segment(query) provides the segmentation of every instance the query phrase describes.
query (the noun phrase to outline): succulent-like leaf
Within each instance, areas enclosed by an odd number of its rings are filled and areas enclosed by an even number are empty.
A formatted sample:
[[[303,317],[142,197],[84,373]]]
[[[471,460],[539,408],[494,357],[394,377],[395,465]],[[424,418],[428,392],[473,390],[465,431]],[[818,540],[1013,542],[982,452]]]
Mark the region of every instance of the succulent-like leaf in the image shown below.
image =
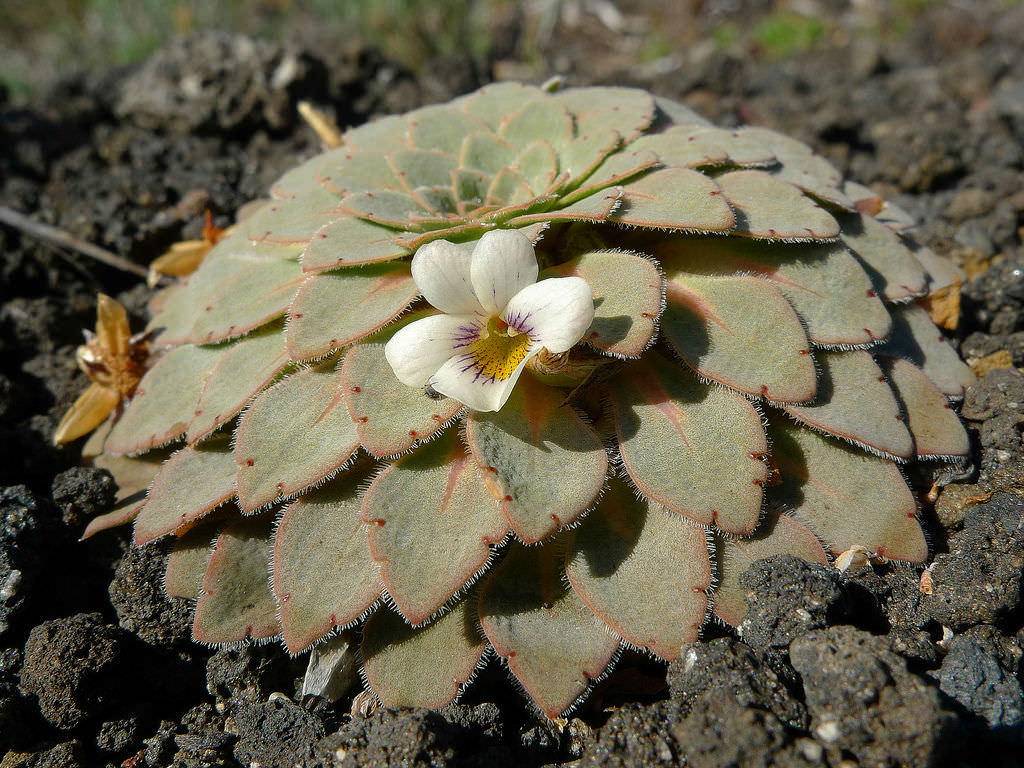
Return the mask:
[[[591,681],[602,674],[616,653],[620,641],[590,610],[572,589],[567,589],[563,582],[563,561],[549,547],[525,547],[513,541],[506,557],[481,589],[480,614],[481,625],[497,654],[507,661],[511,671],[546,715],[555,717],[570,709],[586,692]]]
[[[925,293],[928,283],[927,274],[912,252],[905,246],[898,235],[871,217],[861,214],[840,215],[842,242],[866,263],[881,295],[887,301],[902,301]]]
[[[380,566],[371,557],[368,539],[369,532],[360,515],[362,503],[358,493],[360,478],[351,473],[305,495],[286,509],[278,527],[273,552],[273,588],[279,607],[284,641],[290,652],[299,653],[325,636],[334,628],[351,624],[369,609],[381,594]]]
[[[760,416],[747,399],[737,393],[702,383],[680,371],[679,367],[651,352],[645,360],[633,364],[613,381],[612,389],[616,431],[624,467],[644,496],[707,526],[713,524],[733,533],[744,534],[754,530],[759,516],[767,467],[761,459],[768,448]]]
[[[715,179],[732,209],[736,219],[735,230],[738,234],[769,240],[832,240],[840,235],[839,224],[834,217],[792,185],[760,170],[739,170],[722,174]]]
[[[882,357],[882,363],[899,397],[905,411],[907,423],[914,440],[914,454],[921,459],[960,457],[968,456],[970,449],[970,440],[960,420],[952,409],[946,397],[922,370],[909,361],[900,358]]]
[[[726,232],[735,225],[734,216],[715,182],[697,171],[686,168],[665,168],[648,174],[628,184],[624,189],[623,204],[611,215],[611,220],[622,225],[697,232]]]
[[[774,422],[768,432],[773,446],[773,458],[781,475],[781,484],[771,489],[770,497],[784,508],[790,509],[796,518],[816,534],[835,555],[858,545],[887,558],[917,562],[923,561],[927,555],[927,545],[916,515],[915,499],[896,465],[884,459],[869,455],[813,431]]]
[[[231,448],[226,438],[219,438],[194,446],[186,446],[171,456],[156,476],[147,498],[136,519],[134,536],[136,544],[141,545],[194,523],[234,496],[236,469]]]
[[[907,460],[914,455],[914,444],[899,405],[882,371],[867,351],[819,351],[815,358],[820,370],[817,393],[814,403],[807,405],[789,405],[784,409],[799,421],[872,450],[900,460]]]
[[[871,281],[858,262],[842,244],[778,245],[738,238],[669,240],[659,245],[654,253],[667,271],[725,275],[749,274],[770,280],[790,303],[804,324],[810,341],[823,346],[843,346],[866,345],[888,336],[891,329],[891,318],[885,306],[872,287]]]
[[[728,165],[758,167],[774,163],[775,156],[767,147],[743,133],[714,127],[686,125],[672,126],[660,133],[643,136],[629,146],[635,150],[646,149],[654,151],[665,165],[692,167]]]
[[[193,443],[205,437],[236,416],[253,396],[268,385],[291,361],[285,347],[284,329],[278,325],[265,327],[243,338],[226,349],[207,376],[186,435],[188,442]]]
[[[388,707],[423,707],[440,708],[454,700],[473,675],[487,646],[477,629],[476,601],[472,596],[463,600],[451,610],[425,627],[413,628],[398,614],[388,609],[377,610],[369,619],[364,630],[362,649],[366,679],[375,694]]]
[[[553,98],[565,105],[575,118],[576,136],[589,136],[608,129],[614,130],[628,141],[649,126],[654,118],[655,108],[653,96],[645,91],[633,88],[598,86],[565,89],[556,93]]]
[[[485,122],[470,114],[454,107],[446,105],[432,105],[407,113],[409,144],[411,148],[441,151],[457,156],[461,149],[464,138],[471,133],[478,132],[488,127]]]
[[[805,332],[793,309],[776,287],[760,278],[748,276],[721,277],[690,274],[666,264],[667,305],[661,321],[663,336],[680,356],[701,375],[746,393],[779,402],[807,402],[814,398],[816,375]]]
[[[663,97],[655,96],[654,99],[657,110],[673,122],[683,125],[688,125],[711,126],[712,123],[692,109],[676,101]]]
[[[967,387],[976,382],[977,378],[971,369],[961,360],[940,329],[935,326],[926,310],[915,303],[892,307],[894,328],[889,340],[877,349],[880,353],[907,359],[921,369],[932,382],[947,396],[955,399],[962,397]]]
[[[391,230],[352,216],[343,216],[333,221],[316,233],[308,246],[302,253],[301,261],[303,272],[317,272],[337,268],[392,260],[410,254],[410,249],[394,241],[395,233]]]
[[[498,504],[488,491],[476,467],[454,431],[395,462],[377,477],[366,492],[362,512],[364,521],[371,524],[370,545],[374,558],[382,564],[382,577],[388,592],[403,615],[413,626],[425,622],[485,567],[491,555],[490,546],[503,540],[509,526]]]
[[[627,149],[610,155],[591,172],[587,175],[586,179],[571,192],[563,196],[559,202],[559,206],[569,206],[584,198],[593,196],[601,191],[633,179],[657,167],[661,163],[656,154],[650,151],[635,151]]]
[[[740,133],[759,142],[775,153],[779,165],[772,170],[773,175],[798,187],[815,197],[847,210],[854,210],[853,201],[842,192],[842,175],[827,161],[801,142],[768,129],[757,127],[742,128]]]
[[[165,572],[164,585],[166,594],[172,598],[197,599],[213,552],[212,542],[216,534],[213,526],[205,524],[192,528],[176,539],[168,558]]]
[[[397,189],[400,185],[399,180],[388,161],[388,157],[384,152],[367,151],[354,153],[347,146],[325,152],[287,173],[272,186],[275,196],[287,198],[303,196],[310,191],[321,187],[338,196],[351,192],[361,192],[371,189]]]
[[[515,112],[528,103],[542,96],[543,92],[537,87],[514,82],[498,82],[486,86],[454,102],[462,111],[482,121],[492,129],[497,130],[504,116]]]
[[[344,403],[339,374],[335,371],[333,361],[289,377],[262,393],[247,410],[240,422],[236,436],[235,457],[238,467],[237,487],[240,507],[249,512],[305,489],[331,474],[346,462],[358,448],[359,438]]]
[[[401,314],[419,293],[406,262],[371,265],[307,276],[290,306],[287,334],[288,352],[295,360],[312,359],[349,345],[384,326]]]
[[[739,585],[739,577],[755,560],[773,555],[788,554],[813,562],[828,565],[828,559],[819,541],[809,529],[791,517],[770,511],[752,536],[741,539],[716,536],[715,545],[718,581],[713,597],[714,614],[721,620],[733,626],[739,626],[746,611],[745,590]]]
[[[298,289],[303,277],[298,260],[254,260],[229,280],[218,283],[203,298],[207,301],[184,341],[203,344],[215,342],[243,335],[283,315]],[[228,296],[244,296],[246,301],[228,300]]]
[[[504,168],[512,166],[520,150],[517,146],[488,132],[478,132],[467,135],[463,141],[459,157],[461,167],[469,169],[476,169],[490,176],[494,176]]]
[[[458,159],[455,155],[437,151],[417,150],[405,150],[391,153],[388,157],[391,167],[405,190],[411,193],[418,188],[448,185],[451,181],[451,174],[459,165]],[[375,185],[369,189],[377,189]]]
[[[657,325],[664,299],[663,279],[655,262],[635,254],[596,250],[585,253],[554,268],[551,273],[560,276],[578,276],[588,281],[594,296],[595,312],[594,321],[582,339],[598,348],[615,356],[638,357],[652,342],[657,333]]]
[[[505,407],[495,412],[472,412],[468,420],[467,438],[473,455],[494,498],[498,499],[516,535],[527,543],[537,542],[576,520],[595,502],[604,483],[608,465],[607,455],[599,437],[564,401],[564,394],[525,375],[521,378]]]
[[[409,387],[399,382],[384,355],[384,344],[391,334],[390,327],[369,342],[361,343],[348,352],[341,368],[342,385],[350,415],[356,425],[360,441],[366,451],[379,458],[402,454],[420,441],[429,439],[451,421],[462,407],[461,403],[447,397],[431,398],[422,390]]]
[[[408,133],[408,124],[405,116],[392,115],[376,119],[345,132],[342,137],[344,149],[353,150],[360,153],[373,151],[383,146],[397,146],[406,144]]]
[[[413,216],[426,217],[430,212],[428,207],[405,191],[378,190],[374,191],[347,195],[344,199],[344,212],[358,217],[372,223],[387,227],[403,228],[409,225]]]
[[[573,533],[565,571],[574,590],[593,611],[626,641],[668,660],[678,658],[683,644],[695,642],[705,617],[711,580],[711,570],[704,530],[655,503],[638,499],[625,483],[615,480],[597,507]]]
[[[515,163],[517,169],[527,181],[534,194],[540,194],[552,184],[558,172],[558,159],[550,141],[542,140],[528,145],[518,156]]]
[[[617,131],[609,129],[601,129],[592,133],[580,135],[566,146],[559,155],[559,171],[569,175],[565,187],[577,186],[593,173],[620,145],[622,139]]]
[[[503,119],[498,131],[500,137],[524,149],[539,140],[546,140],[558,150],[570,143],[574,137],[573,117],[563,104],[552,98],[545,96],[523,104],[517,111],[510,113]]]
[[[340,193],[321,185],[311,190],[300,198],[272,200],[240,225],[240,231],[254,241],[301,245],[307,243],[319,229],[339,215],[341,203]]]
[[[224,528],[218,537],[205,575],[197,604],[192,635],[199,642],[215,644],[236,643],[250,638],[258,640],[277,636],[280,632],[276,606],[267,577],[267,565],[271,552],[271,522],[267,516],[237,519]]]
[[[142,378],[134,396],[113,428],[105,446],[107,451],[117,454],[133,454],[145,451],[168,442],[184,434],[194,417],[205,379],[224,353],[226,348],[185,345],[170,350]]]
[[[153,451],[143,456],[134,458],[107,454],[102,454],[93,459],[93,466],[110,471],[118,485],[118,492],[112,509],[95,517],[89,522],[82,535],[82,540],[87,539],[99,532],[131,522],[136,516],[146,500],[146,492],[167,456],[167,451]]]

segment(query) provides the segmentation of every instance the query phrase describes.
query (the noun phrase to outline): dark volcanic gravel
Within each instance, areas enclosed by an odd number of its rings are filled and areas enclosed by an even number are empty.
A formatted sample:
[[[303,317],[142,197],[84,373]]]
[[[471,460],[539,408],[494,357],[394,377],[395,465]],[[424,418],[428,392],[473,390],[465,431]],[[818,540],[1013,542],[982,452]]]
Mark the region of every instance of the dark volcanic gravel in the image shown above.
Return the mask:
[[[975,445],[974,468],[964,474],[936,473],[946,485],[935,505],[923,509],[934,558],[924,589],[920,570],[893,565],[847,574],[781,557],[755,563],[742,579],[751,605],[750,622],[734,637],[713,626],[669,668],[629,654],[578,714],[565,724],[547,722],[519,699],[496,664],[485,670],[461,703],[441,710],[363,710],[349,695],[336,705],[300,695],[305,659],[291,660],[276,645],[210,650],[191,643],[188,606],[164,596],[158,546],[144,553],[130,547],[126,530],[78,542],[84,524],[109,504],[115,488],[103,470],[75,468],[75,451],[51,447],[52,428],[84,386],[72,355],[82,328],[93,325],[97,290],[116,295],[141,323],[146,293],[135,278],[50,247],[0,225],[0,753],[0,768],[19,766],[526,766],[569,763],[581,766],[915,766],[1019,765],[1024,731],[1022,571],[1024,567],[1024,375],[1013,366],[1024,366],[1024,56],[1024,4],[936,4],[920,12],[904,35],[839,35],[831,48],[776,61],[704,43],[680,50],[667,66],[639,66],[633,56],[595,54],[616,48],[605,27],[557,28],[548,47],[533,59],[543,75],[564,72],[569,83],[632,83],[688,102],[722,124],[762,123],[810,142],[852,177],[875,188],[921,219],[918,241],[965,264],[970,272],[957,339],[971,364],[1001,359],[966,396],[962,411]],[[494,63],[451,54],[412,75],[361,44],[302,46],[209,34],[167,46],[142,65],[64,79],[24,110],[0,102],[0,202],[145,265],[174,241],[198,236],[206,208],[221,226],[287,168],[317,151],[316,137],[295,115],[299,98],[333,109],[342,126],[464,93],[494,75]],[[699,20],[745,20],[769,4],[705,2]],[[494,35],[503,64],[519,58],[517,20],[511,17]],[[841,20],[846,3],[827,2]]]

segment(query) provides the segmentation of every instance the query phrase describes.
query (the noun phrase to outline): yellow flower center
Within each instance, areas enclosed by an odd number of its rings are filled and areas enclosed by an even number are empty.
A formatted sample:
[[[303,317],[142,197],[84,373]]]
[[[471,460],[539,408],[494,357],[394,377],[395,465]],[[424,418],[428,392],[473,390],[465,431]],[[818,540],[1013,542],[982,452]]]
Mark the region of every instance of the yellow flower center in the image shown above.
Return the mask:
[[[492,317],[488,323],[486,334],[471,343],[468,347],[468,351],[481,375],[496,380],[506,380],[510,378],[520,363],[527,357],[531,341],[528,334],[514,332],[510,335],[508,325],[498,317]]]

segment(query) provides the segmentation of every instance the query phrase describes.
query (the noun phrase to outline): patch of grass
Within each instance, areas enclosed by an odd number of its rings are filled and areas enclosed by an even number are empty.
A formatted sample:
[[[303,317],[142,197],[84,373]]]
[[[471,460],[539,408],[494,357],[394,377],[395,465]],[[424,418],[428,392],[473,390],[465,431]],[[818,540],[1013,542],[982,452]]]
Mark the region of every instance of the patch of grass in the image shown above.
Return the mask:
[[[810,50],[824,38],[826,31],[826,26],[820,19],[786,11],[780,11],[764,18],[758,22],[753,31],[753,39],[768,55],[777,58],[783,58]]]

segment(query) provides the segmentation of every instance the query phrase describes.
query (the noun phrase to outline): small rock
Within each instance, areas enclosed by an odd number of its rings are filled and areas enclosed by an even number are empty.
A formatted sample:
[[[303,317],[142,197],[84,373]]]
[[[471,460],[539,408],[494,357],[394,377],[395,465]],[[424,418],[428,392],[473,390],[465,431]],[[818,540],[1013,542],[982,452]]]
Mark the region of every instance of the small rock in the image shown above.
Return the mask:
[[[967,511],[963,530],[951,537],[949,553],[936,556],[931,572],[933,587],[931,594],[923,596],[921,602],[922,610],[933,619],[957,632],[979,623],[996,624],[1016,611],[1021,604],[1022,570],[1024,566],[1024,528],[1021,523],[1024,512],[1024,502],[1020,497],[1006,493],[997,493],[986,503],[972,507]]]
[[[82,745],[77,739],[71,741],[60,743],[55,746],[32,753],[17,753],[13,751],[7,753],[0,764],[0,768],[84,768],[87,764],[84,760]]]
[[[160,556],[160,544],[143,547],[130,546],[120,561],[108,591],[111,603],[116,610],[121,628],[136,635],[150,645],[181,645],[191,641],[191,606],[188,601],[168,597],[163,587],[166,557]]]
[[[117,491],[117,485],[111,473],[105,469],[90,467],[74,467],[56,475],[51,488],[53,499],[59,510],[64,524],[76,531],[83,528],[95,516],[106,511],[113,505]]]
[[[226,723],[226,731],[239,737],[233,748],[234,757],[243,765],[282,766],[310,766],[315,762],[316,745],[324,735],[323,724],[312,714],[287,698],[279,697],[272,700],[258,703],[246,703],[236,709]]]
[[[794,640],[790,648],[790,660],[803,680],[807,706],[811,716],[811,732],[825,745],[831,763],[838,763],[844,754],[854,755],[861,765],[906,765],[921,766],[951,764],[963,737],[955,714],[943,708],[938,691],[908,670],[906,663],[891,647],[888,640],[848,626],[841,626],[810,633]]]
[[[1019,730],[1024,721],[1024,692],[1012,668],[1006,668],[1001,659],[1001,650],[990,633],[979,632],[979,626],[963,634],[955,636],[948,645],[948,653],[938,673],[941,690],[987,723],[990,728],[1003,731],[1018,730],[1017,737],[1024,736]],[[1020,650],[1018,645],[1015,656],[1018,663]]]
[[[265,701],[274,690],[290,689],[294,678],[287,659],[274,646],[260,646],[246,645],[241,647],[220,649],[210,657],[207,663],[207,686],[209,693],[217,699],[220,708],[241,703],[257,703]]]
[[[756,561],[740,576],[740,585],[750,591],[747,598],[748,609],[738,630],[746,643],[758,650],[784,649],[797,637],[812,630],[823,628],[834,622],[842,608],[843,594],[840,575],[834,568],[787,555],[778,555]]]
[[[120,665],[124,664],[121,632],[117,627],[105,624],[97,612],[44,622],[31,630],[24,651],[24,664],[21,676],[21,689],[24,694],[36,697],[43,717],[58,729],[75,728],[87,720],[98,718],[124,693]]]
[[[135,744],[139,737],[139,723],[137,717],[130,717],[104,722],[100,727],[96,737],[96,746],[101,751],[113,754],[123,753]]]

